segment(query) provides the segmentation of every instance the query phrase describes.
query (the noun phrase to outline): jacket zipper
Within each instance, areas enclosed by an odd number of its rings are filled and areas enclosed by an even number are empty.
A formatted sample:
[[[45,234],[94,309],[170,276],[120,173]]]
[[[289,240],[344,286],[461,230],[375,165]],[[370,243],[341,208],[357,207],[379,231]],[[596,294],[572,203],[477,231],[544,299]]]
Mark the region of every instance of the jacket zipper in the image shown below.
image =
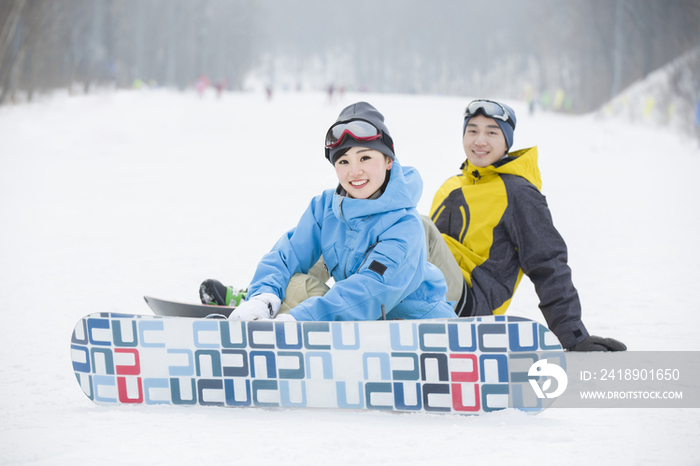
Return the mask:
[[[352,227],[349,224],[347,220],[344,215],[343,206],[343,202],[345,198],[344,196],[340,198],[339,203],[340,214],[342,219],[348,228],[349,229],[353,231],[354,231]]]
[[[471,174],[472,175],[474,179],[473,184],[476,184],[481,178],[480,172],[478,170],[474,170]]]
[[[347,226],[349,230],[355,231],[349,224],[347,220],[344,215],[343,208],[343,202],[346,197],[342,197],[339,201],[339,206],[341,217]],[[363,260],[359,268],[363,266],[369,254],[374,248],[379,243],[377,242],[368,248],[363,255]],[[349,259],[345,263],[343,272],[346,279],[348,278],[347,271],[347,267]]]
[[[365,252],[362,257],[362,261],[359,267],[358,266],[358,270],[362,268],[366,262],[368,258],[369,255],[378,244],[380,242],[375,242],[377,243],[372,244]],[[347,276],[347,267],[348,261],[346,261],[346,263],[344,267],[344,270],[345,278],[349,278]]]

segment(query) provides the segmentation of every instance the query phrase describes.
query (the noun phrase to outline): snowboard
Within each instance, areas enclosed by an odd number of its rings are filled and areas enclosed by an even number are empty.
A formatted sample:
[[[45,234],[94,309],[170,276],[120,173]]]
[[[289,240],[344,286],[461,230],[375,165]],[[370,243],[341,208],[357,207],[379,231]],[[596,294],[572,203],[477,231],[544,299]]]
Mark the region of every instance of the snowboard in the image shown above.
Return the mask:
[[[147,296],[144,296],[144,299],[153,312],[159,316],[185,317],[202,318],[206,318],[210,316],[222,315],[228,317],[235,308],[235,306],[225,306],[202,304],[193,304],[159,299]]]
[[[159,405],[270,408],[317,408],[458,414],[481,414],[508,408],[538,414],[554,400],[537,396],[536,387],[549,389],[552,379],[534,376],[533,368],[542,363],[554,363],[565,369],[565,354],[555,336],[543,326],[531,320],[509,316],[492,316],[450,319],[330,322],[278,322],[271,320],[248,321],[99,313],[82,317],[72,333],[71,356],[74,373],[81,388],[91,401],[104,406],[154,406]]]

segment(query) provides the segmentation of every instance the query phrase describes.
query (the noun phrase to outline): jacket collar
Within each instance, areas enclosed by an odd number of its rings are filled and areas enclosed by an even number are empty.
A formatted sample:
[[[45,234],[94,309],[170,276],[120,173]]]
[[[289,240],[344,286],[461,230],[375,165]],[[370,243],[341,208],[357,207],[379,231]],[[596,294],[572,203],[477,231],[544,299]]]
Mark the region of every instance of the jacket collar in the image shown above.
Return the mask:
[[[352,226],[354,222],[362,220],[370,216],[403,209],[415,208],[422,194],[423,182],[417,171],[412,167],[404,167],[394,160],[390,175],[390,179],[383,193],[379,192],[375,199],[355,199],[348,197],[342,188],[335,191],[333,199],[333,212],[336,217]]]
[[[504,174],[519,176],[526,179],[540,190],[542,186],[541,175],[538,165],[538,155],[537,146],[512,152],[507,156],[493,164],[482,168],[476,167],[468,161],[462,166],[462,173],[471,184],[475,184],[487,180],[492,177]]]

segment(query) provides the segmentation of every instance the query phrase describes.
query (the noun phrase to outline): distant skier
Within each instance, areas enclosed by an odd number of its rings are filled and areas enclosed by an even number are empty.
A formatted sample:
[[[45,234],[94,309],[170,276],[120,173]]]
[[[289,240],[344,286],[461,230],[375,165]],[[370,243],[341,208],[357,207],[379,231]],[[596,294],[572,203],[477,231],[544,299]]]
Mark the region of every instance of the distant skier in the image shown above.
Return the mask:
[[[205,74],[201,74],[196,80],[195,83],[195,87],[196,91],[200,98],[202,98],[207,88],[209,87],[210,83],[208,78]]]
[[[395,156],[393,143],[382,114],[367,102],[358,102],[345,108],[326,134],[325,156],[335,169],[339,185],[313,198],[296,227],[285,233],[259,263],[248,290],[248,297],[228,318],[236,320],[272,319],[310,321],[355,320],[377,320],[383,317],[409,319],[455,317],[452,304],[445,299],[447,287],[441,271],[427,261],[427,249],[423,221],[415,208],[422,192],[422,179],[414,168],[401,166]],[[216,280],[207,280],[200,287],[201,302],[230,303],[233,293]],[[326,284],[327,274],[311,270],[321,257],[335,282],[330,289]]]
[[[227,90],[229,87],[229,83],[228,78],[225,78],[221,80],[216,82],[214,88],[215,86],[217,98],[221,98],[223,91]]]
[[[466,155],[461,174],[448,179],[436,193],[431,209],[431,217],[444,239],[461,269],[465,283],[458,310],[460,316],[503,314],[509,305],[523,274],[527,275],[534,284],[540,300],[540,308],[550,329],[559,339],[563,347],[573,351],[621,351],[626,349],[625,345],[613,339],[590,336],[581,319],[581,303],[571,278],[571,271],[567,263],[567,246],[554,226],[545,198],[540,192],[541,184],[536,147],[509,153],[517,120],[513,109],[504,104],[487,100],[475,100],[466,107],[463,125],[463,145]],[[450,283],[449,269],[441,267]]]

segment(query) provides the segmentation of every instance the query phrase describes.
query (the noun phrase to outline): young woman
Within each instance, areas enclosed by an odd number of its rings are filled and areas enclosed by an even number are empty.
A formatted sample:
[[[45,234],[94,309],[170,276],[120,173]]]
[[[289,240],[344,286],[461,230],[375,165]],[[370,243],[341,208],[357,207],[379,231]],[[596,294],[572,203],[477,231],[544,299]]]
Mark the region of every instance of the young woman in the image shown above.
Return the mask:
[[[466,160],[462,166],[462,173],[447,180],[436,194],[431,209],[431,218],[441,233],[458,264],[466,283],[458,308],[459,316],[504,314],[524,273],[534,284],[540,300],[540,307],[550,329],[559,339],[564,348],[580,351],[617,351],[626,349],[625,345],[613,339],[590,336],[581,319],[581,306],[578,294],[572,282],[565,242],[554,226],[545,198],[540,192],[541,184],[536,147],[510,152],[517,120],[513,109],[504,104],[486,100],[475,100],[465,110],[462,137]]]
[[[447,286],[440,270],[426,261],[426,240],[422,220],[415,208],[422,192],[422,179],[415,169],[401,166],[395,157],[392,140],[381,113],[367,102],[358,102],[345,108],[326,134],[325,155],[334,168],[339,182],[337,188],[328,190],[313,198],[297,225],[281,237],[269,253],[260,261],[248,290],[247,298],[228,318],[243,320],[271,319],[308,321],[402,319],[414,319],[456,317],[452,304],[445,299]],[[209,279],[201,285],[202,300],[220,302],[227,290],[219,283]],[[331,288],[308,274],[321,257],[335,283]]]

